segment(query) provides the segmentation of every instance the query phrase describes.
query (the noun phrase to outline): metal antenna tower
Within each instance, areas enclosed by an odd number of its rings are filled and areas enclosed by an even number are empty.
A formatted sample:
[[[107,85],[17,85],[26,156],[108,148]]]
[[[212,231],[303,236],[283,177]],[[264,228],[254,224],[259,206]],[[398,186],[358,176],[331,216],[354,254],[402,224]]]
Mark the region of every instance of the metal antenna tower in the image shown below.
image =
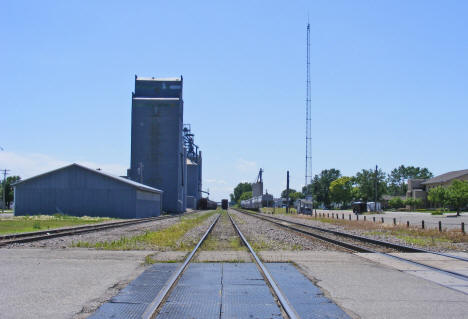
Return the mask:
[[[308,21],[307,28],[307,64],[306,87],[306,153],[305,158],[306,162],[305,169],[305,186],[306,186],[312,183],[312,148],[311,125],[311,95],[310,72],[310,25]]]

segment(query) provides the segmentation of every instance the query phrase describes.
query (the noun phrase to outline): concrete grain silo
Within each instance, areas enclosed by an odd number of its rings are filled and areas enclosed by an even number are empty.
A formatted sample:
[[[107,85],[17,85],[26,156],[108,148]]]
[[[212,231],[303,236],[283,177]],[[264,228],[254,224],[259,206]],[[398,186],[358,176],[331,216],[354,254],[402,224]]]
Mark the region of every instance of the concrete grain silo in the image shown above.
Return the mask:
[[[183,127],[183,78],[149,78],[135,77],[135,91],[132,96],[131,155],[131,161],[128,173],[129,178],[138,182],[164,191],[163,204],[163,210],[172,213],[180,213],[186,210],[186,185],[187,181],[186,168],[186,154],[184,148],[182,131]]]

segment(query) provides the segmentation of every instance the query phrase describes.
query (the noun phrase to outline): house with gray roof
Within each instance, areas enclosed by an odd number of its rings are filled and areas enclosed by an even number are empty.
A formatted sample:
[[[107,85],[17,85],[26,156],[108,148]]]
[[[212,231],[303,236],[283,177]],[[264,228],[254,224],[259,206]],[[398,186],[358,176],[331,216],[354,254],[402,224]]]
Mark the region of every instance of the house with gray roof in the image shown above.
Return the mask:
[[[439,186],[447,186],[451,184],[454,180],[461,180],[468,181],[468,169],[463,170],[453,171],[425,180],[424,182],[420,183],[425,186],[427,191],[432,188]]]
[[[421,199],[425,200],[427,197],[427,192],[432,188],[439,186],[448,186],[455,180],[461,180],[468,181],[468,169],[460,170],[448,172],[434,177],[429,179],[412,179],[408,180],[408,188],[406,198]]]

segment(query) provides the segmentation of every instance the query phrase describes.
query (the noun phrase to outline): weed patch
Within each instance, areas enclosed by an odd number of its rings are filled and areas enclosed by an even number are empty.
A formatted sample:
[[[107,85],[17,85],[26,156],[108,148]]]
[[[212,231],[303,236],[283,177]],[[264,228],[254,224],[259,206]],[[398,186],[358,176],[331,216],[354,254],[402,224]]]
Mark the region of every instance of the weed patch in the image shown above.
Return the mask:
[[[53,215],[45,215],[23,216],[18,216],[7,219],[0,219],[0,234],[7,234],[38,231],[45,229],[51,229],[63,227],[86,225],[87,224],[92,224],[111,220],[111,218],[87,217],[89,216],[79,217],[71,216],[60,214]]]
[[[118,240],[113,241],[99,242],[91,244],[87,242],[78,242],[71,245],[75,247],[94,248],[108,250],[128,250],[151,249],[171,248],[173,250],[191,250],[197,243],[187,243],[179,242],[179,240],[187,231],[200,224],[217,212],[215,210],[202,215],[182,217],[180,222],[160,231],[148,231],[141,235],[130,237],[122,237]]]
[[[461,231],[455,230],[445,230],[441,232],[437,229],[424,229],[413,227],[407,227],[401,224],[396,225],[377,223],[370,221],[365,221],[361,220],[357,221],[352,221],[340,219],[305,217],[300,218],[319,221],[323,223],[327,223],[341,226],[346,229],[355,229],[367,231],[363,234],[365,235],[380,236],[389,237],[393,236],[409,244],[424,246],[432,246],[440,244],[444,245],[458,243],[468,243],[468,236],[464,235]]]

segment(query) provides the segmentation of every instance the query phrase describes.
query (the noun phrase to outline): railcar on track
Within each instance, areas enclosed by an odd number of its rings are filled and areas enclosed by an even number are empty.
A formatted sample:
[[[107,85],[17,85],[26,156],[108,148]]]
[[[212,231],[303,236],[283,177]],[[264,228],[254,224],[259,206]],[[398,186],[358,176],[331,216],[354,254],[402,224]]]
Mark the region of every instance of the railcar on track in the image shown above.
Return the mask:
[[[221,203],[221,207],[223,210],[227,210],[229,206],[228,204],[228,200],[226,199],[222,199]]]
[[[208,198],[201,198],[199,201],[198,205],[198,209],[201,210],[213,210],[217,208],[217,202],[209,200]]]
[[[254,210],[258,210],[263,207],[270,207],[274,204],[273,197],[271,194],[265,194],[259,196],[253,197],[249,199],[241,201],[241,208],[245,209]]]

